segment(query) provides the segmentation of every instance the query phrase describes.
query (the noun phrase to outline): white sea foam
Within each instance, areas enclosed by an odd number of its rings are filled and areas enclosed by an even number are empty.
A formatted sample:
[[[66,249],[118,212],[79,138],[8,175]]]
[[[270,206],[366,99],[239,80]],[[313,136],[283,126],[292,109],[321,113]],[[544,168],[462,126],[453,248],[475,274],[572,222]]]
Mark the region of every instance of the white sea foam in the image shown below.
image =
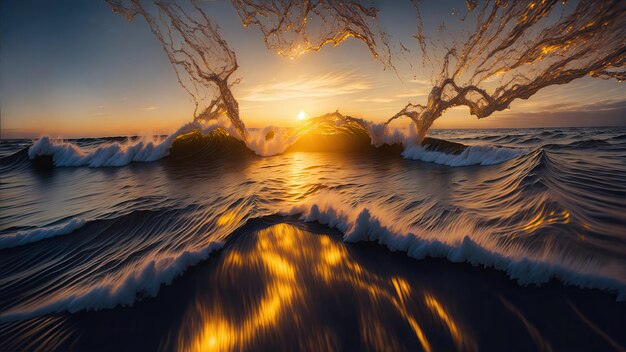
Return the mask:
[[[132,306],[139,294],[146,296],[156,296],[162,284],[168,285],[188,268],[208,258],[210,253],[223,246],[223,242],[212,242],[207,247],[194,252],[186,251],[176,256],[149,261],[137,270],[131,271],[123,278],[111,282],[103,283],[81,289],[76,289],[76,292],[64,293],[59,297],[53,297],[45,303],[32,306],[27,306],[8,311],[0,315],[0,323],[30,319],[38,316],[63,312],[75,312],[85,310],[92,310],[109,309],[118,306]]]
[[[38,156],[51,155],[55,166],[117,167],[127,165],[133,162],[146,162],[158,160],[168,155],[173,142],[178,136],[195,131],[205,135],[218,128],[224,129],[229,135],[241,141],[238,133],[227,119],[220,119],[208,124],[196,122],[187,123],[165,138],[161,139],[149,136],[125,143],[109,143],[98,147],[92,150],[85,150],[74,143],[58,140],[52,140],[47,136],[43,136],[30,147],[28,152],[29,158],[33,159]],[[297,142],[299,135],[287,133],[287,130],[269,126],[259,130],[248,130],[248,137],[245,143],[248,148],[260,156],[270,156],[282,153],[290,146]],[[267,135],[270,131],[274,131],[274,137],[267,139]]]
[[[133,162],[145,162],[158,160],[168,155],[174,140],[179,136],[196,130],[205,135],[217,128],[222,128],[232,137],[242,140],[238,132],[227,119],[223,118],[206,124],[197,122],[187,123],[164,139],[157,139],[153,137],[146,137],[125,143],[109,143],[90,150],[84,150],[74,143],[52,140],[47,136],[43,136],[29,148],[28,155],[32,159],[38,156],[51,155],[55,166],[85,166],[94,167],[123,166]],[[376,147],[384,145],[402,145],[405,149],[402,154],[405,158],[453,166],[482,165],[490,165],[500,163],[526,153],[526,150],[483,146],[470,146],[458,155],[429,150],[415,143],[418,134],[414,124],[409,124],[407,128],[389,128],[383,123],[374,123],[362,120],[361,124],[370,136],[371,144]],[[287,129],[268,126],[262,129],[249,130],[245,143],[247,147],[259,156],[269,156],[281,154],[298,141],[301,134],[293,133]],[[271,132],[273,136],[267,138]]]
[[[427,150],[427,148],[416,143],[418,136],[417,131],[414,124],[410,124],[407,128],[402,129],[396,128],[392,129],[388,128],[383,124],[375,124],[371,123],[366,125],[366,127],[371,138],[371,144],[377,147],[379,147],[385,144],[391,145],[396,144],[404,146],[404,150],[401,155],[407,159],[417,160],[451,166],[488,165],[498,164],[528,153],[528,150],[522,149],[516,149],[501,147],[474,145],[466,147],[461,153],[457,154],[448,153],[441,151]]]
[[[196,122],[187,123],[165,138],[145,137],[124,143],[109,143],[90,150],[84,150],[74,143],[51,139],[44,135],[29,148],[28,154],[31,159],[45,155],[51,155],[54,166],[80,166],[99,167],[124,166],[134,162],[146,162],[158,160],[168,155],[173,142],[179,136],[196,130],[205,135],[218,128],[222,128],[232,137],[242,140],[237,131],[227,119],[223,118],[208,124]],[[361,121],[370,136],[372,146],[378,147],[385,145],[403,145],[405,149],[402,154],[405,158],[453,166],[482,165],[490,165],[500,163],[526,153],[526,150],[484,146],[470,146],[458,155],[437,151],[431,151],[415,143],[417,139],[417,132],[413,124],[403,129],[398,128],[390,129],[383,124],[378,124]],[[287,129],[276,128],[272,126],[257,130],[249,130],[245,145],[259,156],[269,156],[281,154],[298,141],[300,134],[292,133]],[[266,138],[270,132],[274,134],[272,138]]]
[[[18,232],[14,234],[7,235],[0,237],[0,249],[10,248],[24,245],[57,236],[66,235],[85,225],[86,221],[78,218],[74,218],[67,222],[59,225],[52,226],[32,229]]]
[[[413,258],[420,259],[427,257],[445,258],[453,262],[466,262],[478,266],[490,267],[507,273],[510,278],[516,280],[521,285],[546,283],[552,279],[557,279],[565,284],[585,288],[596,288],[617,293],[617,300],[626,300],[626,282],[610,273],[610,269],[599,264],[574,258],[561,256],[554,252],[552,258],[546,256],[534,258],[520,248],[512,248],[499,250],[497,246],[488,242],[490,237],[480,233],[480,229],[464,224],[454,225],[439,235],[428,234],[419,234],[400,222],[392,220],[390,216],[373,207],[353,207],[346,204],[331,194],[323,194],[316,199],[293,208],[285,214],[300,214],[300,219],[309,222],[314,221],[342,231],[346,242],[369,241],[376,241],[394,251],[403,251]],[[459,231],[469,231],[464,235],[459,235]]]
[[[52,140],[47,136],[43,136],[30,147],[28,152],[29,158],[33,159],[38,156],[51,155],[55,166],[82,166],[97,167],[124,166],[134,162],[146,162],[158,160],[168,155],[170,149],[175,139],[179,136],[197,130],[204,135],[218,128],[226,129],[231,136],[238,136],[236,132],[226,120],[220,120],[210,124],[204,124],[197,122],[187,123],[164,139],[159,139],[152,137],[144,137],[138,140],[125,143],[111,143],[86,151],[73,143],[57,140]]]
[[[288,132],[286,129],[276,128],[272,126],[269,126],[259,130],[249,130],[246,142],[246,146],[260,156],[270,156],[280,154],[284,152],[292,145],[298,141],[299,135]],[[271,138],[266,138],[269,132],[274,132],[274,136]]]
[[[398,145],[409,146],[414,144],[418,137],[417,130],[413,123],[409,124],[407,128],[390,128],[383,123],[374,123],[363,121],[364,125],[370,137],[372,145],[378,147],[386,144],[389,145]]]
[[[556,254],[551,258],[546,256],[539,258],[530,256],[520,248],[499,251],[496,245],[488,243],[488,237],[470,223],[453,224],[438,234],[420,233],[401,221],[394,219],[393,215],[373,205],[353,207],[335,195],[327,193],[287,210],[284,214],[299,214],[301,220],[310,222],[314,221],[342,231],[346,242],[375,241],[394,251],[403,251],[413,258],[420,259],[428,257],[445,258],[452,262],[465,262],[504,271],[521,285],[546,283],[552,279],[557,279],[566,284],[586,288],[595,288],[616,292],[620,301],[626,299],[626,283],[610,275],[604,275],[602,267],[585,260],[577,261],[571,258],[565,260]],[[223,242],[214,242],[197,251],[186,251],[178,255],[150,261],[127,273],[122,277],[103,281],[93,286],[78,288],[49,299],[44,303],[21,306],[0,315],[0,323],[28,319],[38,316],[62,312],[107,309],[122,305],[131,306],[139,296],[155,296],[163,284],[169,284],[189,267],[197,264],[208,257],[210,253],[223,246]]]
[[[451,166],[488,165],[498,164],[528,153],[528,150],[522,149],[514,149],[501,147],[483,146],[468,146],[459,154],[450,154],[438,151],[431,151],[422,146],[412,145],[408,145],[402,153],[402,156],[407,159],[417,160]]]

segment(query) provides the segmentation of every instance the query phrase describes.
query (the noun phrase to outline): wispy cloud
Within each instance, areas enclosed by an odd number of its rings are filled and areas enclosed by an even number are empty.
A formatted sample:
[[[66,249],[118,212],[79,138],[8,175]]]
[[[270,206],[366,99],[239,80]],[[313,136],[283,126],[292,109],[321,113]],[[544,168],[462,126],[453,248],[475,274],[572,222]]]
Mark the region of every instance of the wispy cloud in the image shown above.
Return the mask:
[[[158,107],[154,106],[150,106],[146,107],[143,107],[142,110],[147,111],[153,111],[158,109]]]
[[[259,84],[249,89],[241,99],[245,101],[265,102],[272,101],[279,101],[302,98],[319,99],[341,95],[346,95],[358,93],[377,88],[376,84],[367,76],[359,75],[349,72],[331,72],[320,75],[302,75],[296,78],[284,81]]]
[[[626,100],[614,99],[607,99],[599,101],[589,104],[570,104],[570,107],[567,107],[568,104],[556,104],[560,108],[554,110],[563,111],[572,111],[570,110],[578,111],[603,111],[622,110],[626,109]]]
[[[571,101],[566,101],[554,103],[542,101],[536,102],[522,102],[517,106],[523,108],[530,113],[545,113],[568,112],[590,112],[609,111],[626,109],[626,101],[619,99],[606,99],[591,103]],[[510,113],[516,113],[519,111],[510,111]]]
[[[410,80],[409,79],[408,83],[417,84],[417,85],[432,86],[432,83],[430,79],[422,78],[414,78]]]
[[[383,98],[379,97],[364,97],[366,98],[361,98],[354,100],[357,102],[361,102],[380,103],[388,103],[396,101],[396,99]]]
[[[545,105],[545,107],[552,108],[538,111],[520,111],[520,109],[503,112],[499,121],[509,127],[542,126],[624,126],[626,122],[623,117],[626,115],[626,101],[613,99],[606,100],[588,104],[561,104]]]
[[[395,95],[396,98],[412,98],[419,99],[428,97],[428,93],[420,92],[405,92],[407,93],[403,93]]]

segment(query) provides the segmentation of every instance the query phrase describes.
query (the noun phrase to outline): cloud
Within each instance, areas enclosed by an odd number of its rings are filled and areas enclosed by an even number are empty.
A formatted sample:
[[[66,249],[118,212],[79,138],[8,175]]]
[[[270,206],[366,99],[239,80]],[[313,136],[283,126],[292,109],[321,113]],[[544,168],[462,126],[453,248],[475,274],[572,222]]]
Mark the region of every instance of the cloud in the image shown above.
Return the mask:
[[[408,81],[408,83],[416,84],[431,87],[432,85],[432,83],[430,79],[422,78],[418,78],[416,77]]]
[[[357,102],[362,102],[381,103],[389,103],[395,101],[396,101],[396,99],[392,99],[377,97],[379,98],[368,97],[364,97],[366,98],[361,98],[354,100]]]
[[[626,125],[626,101],[622,100],[608,99],[590,104],[575,105],[573,104],[560,104],[545,105],[544,108],[553,108],[540,111],[527,112],[516,110],[503,112],[498,122],[511,128],[532,126],[535,127],[546,127],[559,126],[566,127],[589,126],[622,126]]]
[[[304,98],[313,99],[321,99],[341,95],[348,95],[366,91],[379,87],[367,76],[361,75],[357,75],[352,72],[331,72],[321,75],[302,75],[292,79],[284,81],[259,84],[247,90],[241,100],[258,102],[279,101]]]
[[[150,106],[146,107],[143,107],[142,110],[147,111],[153,111],[158,109],[158,107],[154,106]]]
[[[574,110],[581,111],[605,111],[622,110],[626,110],[626,100],[607,99],[600,101],[596,102],[579,106]]]
[[[610,99],[606,99],[604,100],[598,101],[591,103],[581,103],[573,101],[552,103],[538,102],[527,102],[517,105],[511,112],[515,113],[522,109],[529,113],[544,113],[567,112],[593,112],[604,111],[621,110],[626,109],[626,100]]]
[[[406,92],[408,93],[403,93],[395,95],[396,98],[410,98],[421,99],[426,98],[428,97],[428,93],[420,92],[410,93],[412,92]]]

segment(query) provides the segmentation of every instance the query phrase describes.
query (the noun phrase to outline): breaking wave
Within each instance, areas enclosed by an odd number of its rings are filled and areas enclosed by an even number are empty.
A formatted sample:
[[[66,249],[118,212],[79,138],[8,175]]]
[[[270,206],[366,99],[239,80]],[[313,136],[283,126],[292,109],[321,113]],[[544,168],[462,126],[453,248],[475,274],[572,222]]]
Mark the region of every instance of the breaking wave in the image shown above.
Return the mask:
[[[385,220],[392,218],[386,211],[375,206],[352,207],[335,195],[328,193],[278,213],[279,217],[269,217],[280,222],[281,217],[297,215],[301,221],[316,222],[341,231],[345,242],[369,241],[378,243],[393,251],[401,251],[418,260],[426,258],[444,258],[454,263],[465,263],[503,271],[520,285],[540,285],[556,279],[565,284],[583,288],[594,288],[616,293],[618,301],[626,299],[626,282],[600,273],[601,266],[597,263],[569,258],[533,258],[518,247],[506,249],[498,248],[480,228],[468,222],[453,223],[446,227],[445,235],[426,231],[420,233],[401,223]],[[0,314],[0,323],[24,320],[55,313],[110,309],[119,306],[131,306],[143,297],[153,297],[157,295],[162,285],[168,285],[188,269],[209,258],[211,253],[223,247],[226,242],[215,241],[195,251],[186,250],[179,254],[149,261],[126,272],[124,276],[112,281],[105,279],[81,291],[49,299],[44,302],[6,311]],[[239,232],[258,220],[253,218],[232,233]],[[447,241],[441,238],[452,239]]]
[[[503,162],[528,153],[528,150],[522,149],[515,149],[502,147],[482,146],[468,146],[461,152],[457,154],[449,153],[433,150],[429,150],[421,146],[410,146],[401,153],[407,159],[417,160],[451,166],[488,165],[498,164]]]
[[[510,278],[517,281],[520,285],[543,284],[555,278],[565,284],[585,288],[595,288],[616,292],[620,301],[626,299],[626,283],[615,278],[605,276],[600,273],[600,265],[586,260],[577,260],[570,258],[561,258],[543,259],[530,257],[524,252],[505,251],[493,248],[493,243],[487,242],[487,237],[482,234],[480,229],[468,224],[450,224],[445,236],[438,236],[432,233],[428,234],[411,232],[406,228],[384,220],[387,216],[383,210],[363,206],[356,208],[349,206],[341,206],[342,201],[332,196],[326,196],[312,202],[295,207],[285,214],[300,214],[300,219],[309,222],[317,222],[339,230],[344,234],[344,240],[348,242],[375,241],[393,251],[402,251],[414,259],[433,258],[445,258],[452,262],[463,262],[478,266],[489,267],[506,272]],[[455,238],[455,241],[447,242],[436,238]],[[450,232],[456,232],[456,235],[450,236]]]
[[[10,248],[19,246],[57,236],[66,235],[71,233],[82,226],[87,222],[85,220],[78,218],[74,218],[69,221],[59,225],[32,229],[33,230],[26,230],[0,237],[0,249]]]
[[[65,312],[73,313],[78,311],[108,309],[118,306],[132,306],[140,293],[144,296],[151,297],[156,296],[162,284],[168,285],[189,267],[197,264],[201,261],[207,259],[210,253],[224,245],[219,242],[213,242],[207,247],[198,251],[186,251],[177,256],[150,261],[138,270],[129,272],[124,278],[118,281],[100,284],[90,288],[86,291],[51,300],[45,304],[26,309],[11,311],[0,315],[0,323],[29,319],[44,315]]]
[[[619,300],[626,299],[626,275],[623,264],[624,190],[621,131],[599,133],[576,130],[564,131],[570,137],[529,151],[522,141],[546,131],[500,132],[502,136],[522,142],[504,147],[472,145],[483,142],[485,133],[435,131],[419,146],[401,144],[411,134],[410,130],[378,131],[376,126],[328,125],[293,136],[293,132],[270,127],[249,132],[247,143],[230,135],[228,124],[192,124],[178,131],[176,138],[154,141],[152,152],[167,145],[167,158],[156,168],[129,168],[121,172],[91,170],[46,173],[26,172],[21,169],[2,170],[2,191],[12,196],[14,208],[1,215],[0,223],[14,225],[1,231],[0,243],[4,256],[0,256],[1,322],[12,321],[58,312],[102,309],[131,304],[143,297],[156,295],[163,284],[168,284],[188,268],[208,258],[211,252],[228,243],[228,238],[255,220],[275,214],[296,216],[341,230],[346,241],[374,241],[415,258],[435,257],[498,269],[522,285],[559,281],[569,285],[601,289],[616,293]],[[23,217],[42,211],[28,195],[50,186],[89,189],[72,203],[81,213],[65,213],[62,218]],[[75,141],[84,149],[64,148],[49,139],[56,151],[53,161],[80,160],[96,165],[96,160],[122,160],[113,153],[104,159],[104,151],[116,142],[121,152],[128,144],[139,149],[140,140]],[[232,158],[236,153],[254,158],[263,153],[314,150],[317,142],[324,146],[355,151],[356,155],[320,153],[303,158],[287,155],[270,162]],[[403,157],[453,166],[497,164],[483,168],[414,167],[415,163],[392,161],[402,153]],[[1,167],[29,163],[26,149],[3,158]],[[190,160],[194,165],[205,156],[212,156],[207,168],[186,167],[180,160]],[[107,179],[104,192],[90,188],[103,182],[101,176]],[[35,220],[48,226],[28,229]],[[125,197],[128,192],[132,196],[110,202],[108,198]],[[591,148],[580,154],[581,145]],[[157,177],[146,182],[147,174]],[[145,196],[148,188],[156,193]]]
[[[217,152],[237,153],[245,149],[259,156],[270,156],[295,151],[357,151],[366,152],[375,150],[390,151],[397,154],[401,154],[404,158],[452,166],[489,165],[500,163],[528,152],[524,149],[517,149],[489,146],[469,146],[428,137],[420,144],[414,143],[416,136],[413,128],[388,130],[383,124],[345,122],[340,123],[318,122],[301,130],[269,126],[265,128],[248,130],[245,143],[227,120],[220,120],[209,124],[195,122],[186,124],[167,137],[145,137],[128,140],[124,142],[115,141],[92,148],[82,147],[76,143],[59,140],[53,140],[46,136],[41,137],[28,150],[28,157],[38,163],[47,163],[57,167],[118,167],[127,165],[133,162],[149,162],[158,160],[174,153],[176,158],[196,157]]]
[[[217,123],[206,125],[196,122],[184,124],[175,132],[163,139],[153,138],[141,138],[137,140],[129,140],[125,143],[114,142],[99,146],[91,150],[84,150],[75,143],[52,140],[47,136],[43,136],[29,148],[28,155],[31,160],[40,157],[51,157],[51,161],[54,166],[84,166],[95,167],[124,166],[134,162],[146,162],[158,160],[168,155],[170,149],[173,143],[179,136],[195,131],[201,131],[204,135],[216,129],[225,127]]]

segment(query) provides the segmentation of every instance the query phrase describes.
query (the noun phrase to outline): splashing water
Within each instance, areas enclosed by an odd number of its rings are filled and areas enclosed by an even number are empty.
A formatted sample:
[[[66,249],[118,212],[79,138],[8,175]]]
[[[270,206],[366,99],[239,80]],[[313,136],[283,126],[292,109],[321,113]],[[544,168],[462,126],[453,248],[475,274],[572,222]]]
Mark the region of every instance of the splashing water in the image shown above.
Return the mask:
[[[247,131],[240,115],[238,103],[231,90],[232,85],[237,84],[240,80],[228,81],[238,68],[236,54],[220,35],[217,27],[194,0],[185,3],[162,0],[148,1],[145,7],[140,0],[106,0],[114,11],[125,16],[129,21],[139,14],[146,20],[154,34],[159,40],[176,72],[179,83],[192,97],[196,107],[194,113],[195,121],[210,121],[224,115],[228,117],[242,139],[247,140]],[[294,58],[308,51],[318,51],[326,44],[338,45],[350,36],[365,42],[375,57],[379,57],[378,42],[384,43],[387,53],[381,61],[391,66],[390,51],[385,39],[384,32],[371,30],[378,10],[366,7],[354,1],[282,2],[271,2],[248,0],[232,0],[244,26],[256,24],[264,35],[268,49],[273,50],[284,56]]]
[[[562,2],[560,15],[556,1],[484,1],[481,6],[477,1],[467,1],[468,14],[461,21],[476,27],[465,35],[461,32],[451,34],[452,43],[435,44],[432,40],[428,41],[416,0],[418,33],[415,37],[422,51],[422,63],[425,69],[437,74],[426,104],[408,104],[386,122],[408,116],[417,126],[416,141],[422,141],[435,120],[451,107],[468,106],[471,114],[481,119],[506,108],[516,99],[527,99],[543,88],[588,76],[623,80],[626,76],[622,68],[626,58],[626,13],[623,1],[607,1],[599,3],[588,0],[579,1],[574,7]],[[123,14],[130,20],[137,15],[144,17],[163,47],[176,71],[180,83],[195,100],[195,120],[212,120],[222,115],[228,116],[242,140],[247,140],[245,125],[240,117],[238,103],[230,88],[239,81],[228,81],[238,67],[235,53],[220,35],[217,28],[195,1],[183,4],[162,0],[147,1],[151,6],[144,6],[140,0],[106,0],[116,12]],[[244,26],[256,25],[263,35],[267,48],[292,59],[310,51],[317,51],[327,44],[338,45],[351,36],[365,43],[373,55],[387,67],[392,67],[392,53],[383,30],[376,24],[377,8],[364,6],[360,1],[277,1],[231,0]],[[337,115],[327,114],[319,118],[337,119]],[[445,24],[438,29],[444,31]]]
[[[516,99],[527,99],[542,88],[555,84],[563,84],[585,76],[624,79],[623,67],[626,47],[620,38],[624,36],[626,16],[621,2],[604,2],[597,7],[588,1],[580,1],[575,8],[563,7],[560,17],[556,15],[556,2],[484,2],[479,8],[477,2],[468,2],[468,13],[463,20],[477,26],[460,46],[456,40],[443,51],[430,41],[430,49],[426,42],[425,31],[418,11],[418,36],[424,66],[430,65],[433,72],[440,70],[425,106],[409,104],[381,125],[333,112],[310,119],[294,129],[279,129],[269,126],[251,136],[240,117],[238,103],[230,89],[239,80],[228,81],[238,67],[235,53],[221,37],[216,26],[194,0],[186,3],[157,0],[142,2],[138,0],[107,0],[114,10],[131,19],[138,15],[144,17],[163,47],[176,72],[179,82],[192,96],[196,105],[195,122],[209,121],[211,125],[222,116],[229,117],[229,135],[242,141],[258,155],[267,156],[282,153],[309,134],[360,134],[369,138],[372,145],[401,144],[405,146],[404,157],[455,165],[471,164],[468,149],[461,157],[435,154],[422,148],[427,130],[447,109],[457,106],[468,106],[472,115],[483,118],[506,108]],[[244,25],[257,25],[264,36],[267,47],[284,56],[294,58],[308,51],[316,51],[329,42],[336,46],[349,37],[355,37],[365,43],[376,58],[386,57],[380,61],[392,68],[390,52],[384,33],[375,23],[377,10],[354,1],[324,2],[258,2],[251,0],[232,0]],[[58,166],[122,166],[134,161],[152,161],[166,156],[176,137],[195,129],[206,135],[206,125],[190,124],[183,127],[163,141],[146,141],[125,145],[114,145],[88,153],[73,145],[62,145],[43,138],[30,149],[30,158],[52,153]],[[389,130],[389,123],[405,115],[414,122],[407,131]],[[520,153],[495,150],[504,156],[488,163],[506,161]]]
[[[623,80],[626,76],[623,68],[626,57],[626,4],[622,1],[595,1],[583,0],[571,7],[563,2],[560,16],[557,12],[557,1],[484,1],[477,13],[478,1],[467,1],[469,14],[463,20],[476,25],[464,41],[460,40],[460,33],[453,33],[453,43],[445,43],[443,50],[431,41],[428,45],[417,1],[413,2],[418,10],[418,32],[416,38],[422,51],[423,66],[431,66],[432,72],[441,72],[436,77],[426,105],[409,104],[388,120],[388,123],[400,117],[407,116],[418,126],[418,137],[423,138],[436,119],[448,109],[458,106],[468,106],[471,114],[481,119],[506,108],[516,99],[527,99],[543,88],[558,84],[564,84],[586,76]]]
[[[178,138],[193,132],[207,135],[219,129],[236,139],[240,139],[238,130],[228,122],[221,118],[207,123],[195,121],[187,123],[165,138],[151,137],[146,136],[135,140],[129,140],[124,143],[114,142],[105,144],[94,149],[86,150],[75,143],[58,140],[51,140],[48,136],[44,136],[35,142],[28,150],[29,159],[45,156],[51,156],[53,166],[80,166],[99,167],[124,166],[134,162],[147,162],[159,160],[168,155],[173,144]]]
[[[416,143],[423,140],[432,123],[452,106],[467,106],[479,119],[506,108],[514,99],[527,99],[544,87],[587,76],[623,79],[625,20],[624,1],[579,1],[574,8],[564,7],[559,17],[556,2],[468,1],[467,23],[476,24],[476,30],[448,50],[427,52],[425,30],[418,15],[418,41],[424,52],[421,58],[438,72],[427,105],[409,105],[381,125],[335,112],[312,118],[293,129],[246,130],[231,86],[239,81],[230,79],[238,68],[236,56],[196,1],[138,0],[106,0],[114,9],[129,18],[144,17],[164,48],[181,84],[196,102],[195,120],[164,139],[96,143],[89,152],[72,143],[58,143],[43,137],[27,151],[29,158],[51,154],[56,166],[120,166],[135,161],[158,160],[168,154],[178,139],[195,131],[202,135],[218,132],[260,155],[280,154],[309,136],[339,135],[376,145],[403,144],[403,157],[453,166],[503,164],[488,167],[458,169],[412,163],[378,154],[285,154],[270,160],[236,155],[230,148],[209,163],[189,163],[175,158],[143,167],[114,170],[61,170],[50,174],[27,171],[25,149],[1,159],[3,186],[0,270],[3,278],[0,323],[6,324],[53,313],[85,311],[128,305],[157,294],[159,290],[223,246],[249,223],[289,214],[338,229],[346,241],[374,241],[418,259],[432,256],[498,269],[522,284],[542,284],[554,279],[574,286],[609,290],[620,300],[626,299],[624,189],[625,130],[535,130],[497,132],[435,131],[431,134],[458,142],[464,148],[458,153],[441,153]],[[352,1],[274,1],[232,0],[244,25],[258,25],[269,49],[291,58],[328,44],[337,45],[350,37],[358,38],[385,66],[391,66],[383,32],[375,28],[376,10]],[[360,271],[342,269],[340,279],[354,277],[361,286],[380,282],[382,297],[401,313],[405,307],[385,292],[396,292],[403,301],[408,296],[400,281],[387,282]],[[315,237],[311,259],[343,267],[342,253]],[[391,130],[387,123],[406,115],[414,122],[409,130]],[[261,253],[274,259],[293,259],[285,248],[274,247]],[[491,149],[478,144],[487,141],[512,147]],[[430,294],[424,296],[430,307],[441,307]],[[294,293],[287,284],[282,296],[284,301]],[[266,232],[258,237],[282,246]],[[278,284],[291,283],[288,276],[278,276]],[[272,268],[284,269],[284,261],[276,260]],[[304,252],[300,246],[294,246],[297,256]]]
[[[238,83],[238,79],[229,83],[232,74],[238,69],[236,54],[221,37],[215,24],[208,17],[195,0],[187,3],[155,0],[145,7],[140,0],[106,0],[116,12],[120,13],[130,20],[139,14],[147,21],[151,30],[160,42],[176,72],[179,82],[192,97],[196,106],[194,113],[196,121],[210,121],[226,114],[242,139],[246,138],[245,126],[239,115],[239,106],[231,90],[232,85]]]
[[[258,26],[263,35],[267,48],[274,51],[283,56],[293,59],[309,51],[318,51],[326,44],[338,45],[349,38],[356,38],[366,44],[374,57],[378,59],[387,66],[393,67],[391,60],[391,51],[386,38],[385,32],[379,29],[375,21],[379,10],[374,7],[366,7],[359,1],[286,1],[232,0],[244,26],[254,25]]]
[[[351,153],[287,153],[270,158],[255,158],[243,142],[224,132],[217,144],[197,143],[191,138],[173,141],[171,156],[159,162],[113,170],[91,169],[62,169],[41,173],[31,168],[21,141],[9,142],[15,153],[1,159],[3,217],[1,221],[3,284],[0,323],[56,312],[110,308],[156,294],[159,289],[208,256],[249,220],[277,214],[292,214],[339,229],[347,241],[375,241],[416,258],[439,257],[493,267],[524,283],[545,283],[554,278],[576,286],[602,288],[626,298],[624,215],[623,151],[626,146],[626,131],[618,129],[564,129],[484,131],[431,131],[437,137],[468,144],[465,151],[455,156],[407,148],[403,156],[452,166],[503,163],[485,167],[465,167],[460,169],[403,160],[370,147]],[[333,116],[340,125],[336,129],[329,118],[310,122],[320,136],[327,130],[348,140],[359,140],[364,129],[355,119],[353,124],[341,124],[350,117]],[[111,139],[76,140],[74,144],[104,153],[110,147]],[[53,160],[59,165],[107,159],[85,156],[81,158],[68,151]],[[268,130],[250,130],[248,142],[267,138]],[[484,140],[495,141],[510,148],[494,150],[479,146]],[[299,130],[276,132],[273,139],[300,134]],[[514,154],[526,148],[525,156]]]

